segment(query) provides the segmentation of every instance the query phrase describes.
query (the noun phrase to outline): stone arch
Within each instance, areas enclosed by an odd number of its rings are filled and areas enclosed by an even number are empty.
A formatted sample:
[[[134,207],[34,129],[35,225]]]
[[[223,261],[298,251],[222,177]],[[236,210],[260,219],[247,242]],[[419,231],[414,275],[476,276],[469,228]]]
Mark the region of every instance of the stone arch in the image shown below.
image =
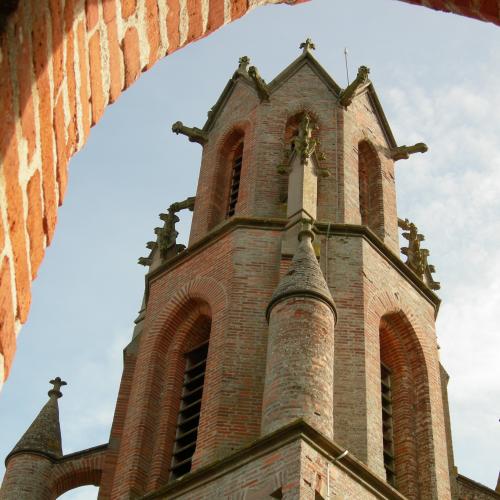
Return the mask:
[[[100,486],[104,460],[107,445],[103,445],[80,452],[64,456],[63,458],[59,459],[52,469],[50,479],[50,490],[56,498],[70,490],[83,486],[89,485]]]
[[[167,390],[174,388],[179,371],[177,366],[167,366],[167,360],[172,353],[176,359],[194,323],[199,316],[211,317],[211,327],[208,369],[211,378],[219,378],[217,374],[217,366],[210,367],[211,351],[221,350],[223,341],[219,333],[224,331],[223,325],[227,303],[227,294],[223,286],[216,279],[201,277],[189,282],[175,294],[142,335],[128,408],[122,439],[120,456],[125,458],[117,466],[112,494],[118,496],[123,493],[121,489],[132,486],[132,490],[142,493],[153,484],[158,485],[165,478],[168,456],[157,456],[154,452],[160,444],[165,445],[172,436],[164,434],[175,415],[163,411]],[[147,467],[151,467],[150,484],[145,484],[145,478],[133,464],[133,455],[144,457]],[[211,380],[207,378],[208,392],[204,392],[203,401],[210,399],[210,394],[214,391],[210,388]],[[209,403],[209,412],[217,411],[215,399]],[[210,442],[209,437],[204,436],[204,442]],[[133,429],[142,429],[135,433]],[[164,383],[168,386],[163,390]]]
[[[368,333],[371,342],[378,346],[378,363],[374,363],[371,372],[368,376],[372,381],[370,389],[375,394],[380,395],[380,363],[384,363],[392,370],[394,377],[393,411],[394,415],[394,453],[396,464],[396,488],[409,498],[430,498],[436,495],[436,478],[432,471],[436,469],[435,428],[438,423],[432,385],[439,379],[439,364],[437,359],[433,359],[432,354],[435,350],[435,342],[434,331],[426,331],[425,323],[425,314],[415,314],[411,305],[397,293],[383,292],[376,295],[369,301],[367,311],[371,327]],[[377,413],[381,423],[375,428],[380,429],[379,443],[380,457],[383,453],[381,416],[382,414],[380,396],[375,396],[372,401]]]
[[[382,239],[384,238],[384,208],[382,178],[382,168],[380,159],[375,148],[371,142],[365,139],[361,139],[358,144],[358,178],[359,208],[361,224],[367,226],[373,231]]]
[[[19,324],[26,322],[31,298],[30,287],[54,233],[57,217],[57,206],[62,203],[67,181],[67,165],[71,156],[83,146],[93,125],[101,118],[105,108],[138,78],[141,72],[150,69],[157,60],[189,43],[209,34],[224,24],[240,17],[256,6],[268,3],[298,4],[308,0],[229,0],[227,10],[223,1],[199,0],[199,5],[193,0],[186,15],[181,15],[179,3],[166,1],[66,0],[63,5],[56,1],[23,2],[14,0],[0,4],[0,125],[0,155],[5,182],[0,191],[0,254],[7,257],[12,277],[9,287],[13,294],[12,312]],[[433,8],[500,24],[500,12],[496,2],[483,2],[479,7],[472,1],[451,0]],[[14,322],[2,325],[1,336],[15,336]],[[424,0],[401,0],[415,4],[428,5]],[[14,352],[6,356],[5,363],[9,367]],[[2,295],[9,293],[2,289]]]

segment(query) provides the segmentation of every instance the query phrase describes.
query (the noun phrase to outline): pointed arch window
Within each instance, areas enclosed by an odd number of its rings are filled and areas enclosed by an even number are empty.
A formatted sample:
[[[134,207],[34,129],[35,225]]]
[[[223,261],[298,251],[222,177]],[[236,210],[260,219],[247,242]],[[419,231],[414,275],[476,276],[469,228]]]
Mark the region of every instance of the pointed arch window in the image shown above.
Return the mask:
[[[227,217],[231,217],[235,214],[239,196],[241,175],[242,168],[243,162],[243,140],[235,148],[232,160],[232,168],[229,201],[227,212]]]
[[[412,499],[432,497],[432,478],[429,474],[428,464],[432,461],[431,456],[432,428],[428,416],[430,411],[429,392],[429,383],[425,358],[418,338],[406,316],[400,312],[388,314],[382,317],[379,328],[380,347],[381,441],[386,480],[406,497]]]
[[[193,456],[196,450],[201,413],[206,370],[211,322],[208,318],[201,318],[195,327],[197,336],[203,340],[195,346],[184,352],[184,374],[180,400],[170,473],[170,479],[177,479],[191,471]]]
[[[373,146],[368,141],[361,141],[358,145],[358,163],[359,207],[361,219],[361,224],[370,227],[378,236],[383,237],[384,216],[383,212],[382,181],[381,165],[377,154]]]

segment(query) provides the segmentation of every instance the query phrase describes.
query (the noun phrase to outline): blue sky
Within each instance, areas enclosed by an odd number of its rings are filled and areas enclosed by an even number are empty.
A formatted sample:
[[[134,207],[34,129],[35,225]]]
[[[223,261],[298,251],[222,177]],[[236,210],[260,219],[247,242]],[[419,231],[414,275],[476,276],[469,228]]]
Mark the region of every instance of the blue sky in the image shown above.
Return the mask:
[[[205,39],[166,58],[147,73],[111,107],[91,133],[88,143],[71,161],[69,186],[55,237],[33,287],[33,301],[30,316],[19,337],[17,355],[10,377],[0,395],[0,456],[6,456],[45,402],[49,379],[59,375],[69,382],[60,401],[64,452],[70,452],[107,442],[121,371],[122,348],[129,342],[144,288],[144,268],[136,264],[137,258],[148,253],[144,246],[160,223],[158,215],[173,202],[195,194],[201,147],[169,132],[172,123],[178,119],[189,125],[202,126],[210,109],[235,69],[240,56],[248,55],[268,82],[300,53],[297,46],[310,35],[318,46],[315,55],[341,87],[346,85],[343,49],[348,47],[351,76],[362,63],[367,66],[398,143],[427,142],[430,152],[396,164],[399,216],[411,218],[426,236],[425,246],[431,250],[430,262],[436,265],[442,303],[437,326],[442,360],[451,377],[449,388],[456,464],[461,473],[494,488],[500,465],[498,458],[500,394],[499,341],[497,312],[500,302],[500,116],[500,29],[491,25],[390,0],[351,0],[347,2],[315,1],[292,8],[286,5],[262,7]],[[79,488],[63,498],[96,499],[96,488]],[[183,216],[180,227],[181,239],[188,236],[189,220]]]

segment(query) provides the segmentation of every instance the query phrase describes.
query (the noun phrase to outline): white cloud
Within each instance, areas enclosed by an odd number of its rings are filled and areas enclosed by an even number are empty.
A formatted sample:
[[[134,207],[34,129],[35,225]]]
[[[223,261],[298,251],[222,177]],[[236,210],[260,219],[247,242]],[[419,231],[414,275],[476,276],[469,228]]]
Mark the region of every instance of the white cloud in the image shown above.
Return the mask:
[[[451,377],[449,386],[456,464],[462,472],[481,482],[493,485],[498,472],[497,451],[492,444],[499,442],[498,418],[500,409],[500,364],[497,359],[500,348],[500,329],[497,312],[500,306],[500,153],[500,115],[496,112],[500,107],[500,75],[492,73],[485,65],[479,78],[483,83],[480,89],[466,83],[457,82],[427,90],[416,81],[406,81],[392,88],[386,95],[392,124],[398,138],[403,137],[405,143],[424,141],[431,147],[428,153],[397,164],[399,215],[413,220],[426,237],[425,246],[431,250],[430,261],[437,266],[437,278],[441,281],[443,302],[437,323],[437,329],[443,363]],[[464,471],[460,464],[467,460],[473,463]],[[469,460],[471,454],[478,454],[475,460]]]

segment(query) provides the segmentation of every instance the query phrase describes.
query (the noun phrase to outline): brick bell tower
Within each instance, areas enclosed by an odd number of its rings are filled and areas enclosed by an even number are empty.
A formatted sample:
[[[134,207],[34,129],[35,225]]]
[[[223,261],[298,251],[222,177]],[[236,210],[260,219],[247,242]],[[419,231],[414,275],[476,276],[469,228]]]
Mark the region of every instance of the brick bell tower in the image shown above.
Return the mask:
[[[198,499],[322,499],[339,498],[438,499],[457,498],[446,394],[446,374],[440,365],[435,332],[435,319],[440,301],[432,290],[437,288],[416,225],[397,217],[394,162],[427,149],[422,142],[411,147],[397,146],[365,66],[360,68],[356,80],[342,90],[312,56],[313,44],[309,39],[301,45],[302,54],[271,82],[267,84],[244,56],[201,129],[174,124],[173,131],[204,147],[196,196],[170,206],[155,241],[147,244],[151,254],[139,261],[148,267],[145,296],[131,342],[124,351],[124,367],[109,444],[67,456],[32,452],[32,467],[42,466],[46,487],[26,498],[48,499],[47,484],[59,493],[80,484],[100,484],[99,499],[169,498]],[[13,485],[26,466],[29,450],[15,449],[9,456],[1,498],[18,499]],[[188,248],[176,243],[177,213],[184,208],[194,211]],[[399,258],[398,223],[405,232],[407,263]],[[64,465],[82,477],[60,471]]]

